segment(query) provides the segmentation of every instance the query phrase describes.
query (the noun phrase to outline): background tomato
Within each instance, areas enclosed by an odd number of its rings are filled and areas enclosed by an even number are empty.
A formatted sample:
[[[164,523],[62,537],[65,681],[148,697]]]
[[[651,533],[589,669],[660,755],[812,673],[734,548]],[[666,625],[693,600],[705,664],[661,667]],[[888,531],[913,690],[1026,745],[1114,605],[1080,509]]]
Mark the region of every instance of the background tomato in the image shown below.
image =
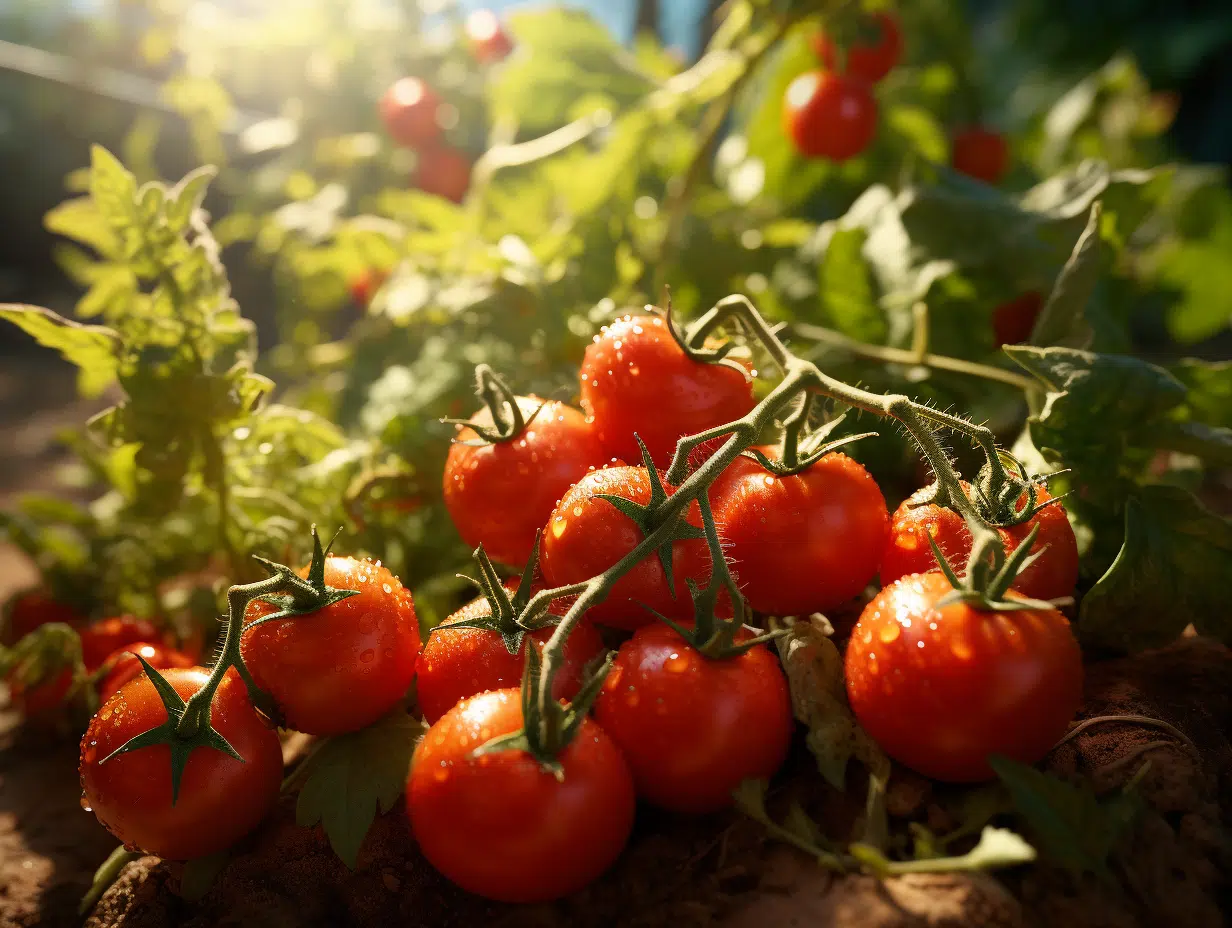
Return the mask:
[[[678,439],[741,418],[756,405],[750,379],[731,367],[692,361],[674,340],[663,318],[656,316],[626,316],[605,327],[586,349],[579,375],[583,408],[591,418],[607,455],[633,462],[642,460],[635,433],[643,439],[657,466],[665,469],[671,461]]]
[[[1019,344],[1027,341],[1030,337],[1044,304],[1043,296],[1037,291],[1028,291],[1020,296],[997,306],[994,311],[992,320],[994,335],[998,347],[1008,344]]]
[[[787,683],[776,656],[760,645],[738,656],[714,661],[703,656],[670,627],[657,622],[639,629],[621,646],[595,707],[595,718],[620,749],[629,764],[639,795],[666,810],[693,813],[711,812],[731,805],[733,791],[744,778],[769,778],[780,768],[787,754],[794,725]]]
[[[157,670],[192,667],[196,662],[193,657],[160,643],[152,642],[138,642],[113,652],[102,664],[111,668],[98,684],[100,700],[104,702],[124,685],[145,672],[137,654]]]
[[[954,135],[952,150],[952,166],[957,171],[995,186],[1004,178],[1009,166],[1009,150],[1007,142],[1000,134],[981,127],[972,127],[960,131]]]
[[[444,145],[434,145],[420,150],[414,178],[415,185],[424,192],[440,196],[455,203],[462,203],[470,184],[471,164],[466,155],[454,148]]]
[[[58,671],[54,671],[32,685],[23,684],[15,675],[10,675],[6,680],[10,688],[10,696],[13,707],[26,718],[41,716],[52,712],[62,704],[72,686],[72,667],[64,667]]]
[[[91,624],[81,631],[82,658],[87,671],[97,670],[111,654],[129,645],[144,641],[157,640],[160,636],[159,631],[152,622],[130,616],[120,616],[102,620]]]
[[[5,612],[6,619],[0,643],[10,646],[42,625],[57,622],[77,626],[82,618],[75,609],[54,599],[46,592],[40,589],[33,589],[16,595],[7,602]]]
[[[987,756],[996,752],[1028,765],[1041,759],[1064,733],[1080,702],[1083,674],[1080,651],[1067,620],[1055,610],[979,611],[962,602],[937,609],[936,602],[953,589],[940,572],[907,576],[882,591],[866,608],[853,631],[845,657],[846,684],[851,707],[863,727],[894,759],[931,778],[955,782],[973,782],[993,777]]]
[[[385,567],[367,560],[333,556],[326,558],[324,574],[327,587],[356,590],[360,593],[305,615],[276,620],[245,631],[241,644],[242,657],[258,686],[273,697],[283,714],[288,727],[311,734],[332,735],[364,728],[392,710],[404,698],[413,678],[420,645],[418,622],[410,593]],[[275,611],[275,607],[262,601],[251,602],[244,619],[248,624]]]
[[[902,576],[938,569],[927,535],[931,535],[954,568],[961,574],[971,550],[971,536],[962,516],[953,510],[930,503],[919,505],[931,489],[925,486],[903,502],[893,514],[890,531],[880,570],[881,584],[887,586]],[[1071,596],[1077,583],[1079,560],[1076,540],[1062,504],[1058,502],[1044,508],[1024,524],[997,530],[1007,551],[1021,544],[1034,525],[1039,525],[1039,533],[1031,551],[1043,551],[1036,561],[1019,574],[1011,588],[1029,598],[1048,600]],[[1053,499],[1045,487],[1037,489],[1037,505]],[[1018,505],[1025,505],[1025,496]]]
[[[522,435],[507,442],[477,445],[464,444],[479,438],[469,427],[460,429],[446,459],[443,484],[445,505],[464,542],[473,547],[482,544],[491,559],[513,566],[523,566],[533,550],[536,533],[544,527],[556,505],[569,488],[606,459],[593,428],[580,411],[558,401],[543,401],[535,397],[520,397],[516,400],[528,424]],[[484,408],[470,420],[483,428],[493,426],[491,412]]]
[[[405,147],[418,147],[437,141],[441,134],[441,128],[437,120],[437,110],[441,101],[435,90],[418,77],[405,77],[392,84],[382,97],[379,104],[380,114],[387,132],[393,141]]]
[[[859,463],[842,454],[832,452],[798,475],[775,477],[754,460],[741,456],[711,485],[710,494],[716,525],[740,588],[754,609],[778,615],[799,615],[829,611],[860,593],[876,574],[886,543],[890,523],[884,498],[874,479]],[[762,448],[769,458],[777,456],[776,448]]]
[[[527,642],[533,642],[540,652],[555,628],[540,629],[526,636],[517,654],[510,654],[497,631],[477,628],[449,628],[454,623],[491,615],[491,605],[481,596],[451,615],[431,633],[420,656],[418,665],[416,691],[420,708],[429,723],[435,722],[461,700],[480,692],[518,686],[525,668]],[[561,664],[553,682],[553,696],[559,699],[571,699],[580,688],[587,664],[604,649],[602,638],[588,622],[584,621],[571,631],[566,641]],[[564,607],[554,602],[558,614],[563,614]],[[510,590],[516,588],[516,580],[510,580]]]
[[[606,499],[598,498],[598,494],[611,494],[644,505],[651,499],[651,481],[644,467],[618,466],[590,472],[563,496],[549,519],[543,536],[541,566],[545,581],[552,587],[585,581],[617,563],[645,538],[641,528]],[[704,539],[677,541],[673,545],[674,588],[669,584],[660,559],[653,552],[615,583],[606,599],[587,613],[593,621],[619,628],[633,629],[654,621],[646,605],[669,617],[683,622],[693,619],[693,605],[686,581],[690,577],[703,584],[710,571],[710,559]],[[701,527],[700,508],[691,502],[686,518],[695,526]],[[668,485],[669,496],[675,490]]]
[[[879,11],[866,17],[865,25],[870,35],[869,40],[852,42],[846,49],[846,61],[842,73],[874,84],[885,77],[901,60],[903,52],[903,36],[898,17],[890,11]],[[823,31],[814,38],[814,52],[829,71],[838,71],[838,57],[835,42]]]
[[[172,805],[170,750],[165,744],[142,748],[102,761],[136,735],[165,723],[168,714],[151,681],[144,674],[128,683],[99,709],[81,742],[80,773],[84,795],[101,823],[121,842],[172,860],[188,860],[225,850],[254,828],[275,804],[282,781],[282,753],[277,733],[263,723],[248,699],[247,688],[232,668],[218,686],[210,711],[211,724],[245,760],[240,761],[210,747],[193,750],[184,768],[177,801]],[[204,685],[210,673],[202,668],[168,670],[164,676],[185,701]]]
[[[494,737],[519,729],[523,723],[519,690],[508,689],[479,694],[459,704],[432,726],[415,752],[406,788],[407,808],[416,841],[428,861],[462,889],[497,901],[525,903],[552,900],[581,889],[610,867],[625,845],[632,827],[635,804],[632,781],[623,757],[602,729],[588,718],[558,758],[564,773],[559,779],[525,751],[511,750],[476,756],[473,749]]]
[[[513,48],[513,43],[497,16],[490,10],[482,9],[471,12],[466,20],[465,27],[466,36],[476,60],[486,63],[492,63],[502,60],[509,55]]]
[[[867,85],[860,80],[820,70],[801,74],[788,86],[784,100],[783,117],[784,130],[800,154],[809,157],[822,157],[841,162],[857,156],[867,148],[876,133],[877,119],[877,105]]]

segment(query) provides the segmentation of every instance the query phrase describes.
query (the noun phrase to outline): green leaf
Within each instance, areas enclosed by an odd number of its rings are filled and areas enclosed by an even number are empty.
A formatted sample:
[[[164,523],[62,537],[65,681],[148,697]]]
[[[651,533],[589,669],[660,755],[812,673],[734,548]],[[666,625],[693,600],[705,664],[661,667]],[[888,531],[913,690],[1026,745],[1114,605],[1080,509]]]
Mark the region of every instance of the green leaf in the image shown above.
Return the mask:
[[[210,184],[218,172],[214,167],[206,165],[198,168],[187,175],[170,191],[164,217],[173,233],[179,234],[185,231],[193,214],[201,205]]]
[[[83,325],[44,308],[18,304],[0,304],[0,319],[8,319],[33,337],[43,346],[57,350],[68,361],[79,368],[78,383],[79,389],[84,396],[97,396],[115,381],[118,367],[117,352],[119,348],[119,338],[113,330],[101,326]]]
[[[1232,361],[1216,362],[1190,358],[1180,360],[1170,371],[1187,389],[1185,404],[1186,416],[1211,426],[1232,427]]]
[[[1085,645],[1128,653],[1164,645],[1176,639],[1185,626],[1192,623],[1198,631],[1232,645],[1232,615],[1227,608],[1227,579],[1232,576],[1232,522],[1205,509],[1191,494],[1177,487],[1156,485],[1140,487],[1126,505],[1124,542],[1114,563],[1083,599],[1078,630]]]
[[[899,104],[890,107],[886,114],[886,124],[890,130],[904,138],[912,151],[928,161],[936,163],[946,162],[949,149],[949,143],[944,129],[932,112],[923,106]]]
[[[864,230],[857,228],[837,228],[831,237],[819,270],[821,299],[827,313],[836,328],[845,334],[860,341],[882,344],[887,334],[886,322],[874,296],[869,270],[862,253],[867,236]]]
[[[77,314],[83,318],[90,318],[118,314],[134,297],[139,290],[137,278],[127,266],[117,264],[103,267],[77,305]]]
[[[423,729],[419,722],[403,711],[397,711],[372,725],[359,731],[329,739],[307,762],[312,766],[297,801],[296,822],[303,827],[322,825],[334,851],[349,868],[355,869],[361,844],[378,812],[387,813],[404,790],[413,748]]]
[[[831,639],[816,624],[798,620],[786,635],[775,640],[788,679],[795,717],[808,727],[806,743],[813,754],[823,777],[836,789],[844,790],[846,766],[853,755],[863,762],[872,773],[883,778],[889,774],[889,762],[884,753],[856,722],[846,701],[841,656]]]
[[[44,217],[44,224],[48,231],[74,240],[90,247],[103,257],[114,258],[119,256],[121,249],[121,241],[92,198],[80,197],[66,200],[50,210]]]
[[[101,146],[93,145],[91,151],[90,195],[102,216],[115,230],[122,230],[138,223],[137,203],[137,186],[135,178],[111,153]]]
[[[1041,852],[1055,863],[1075,875],[1090,872],[1110,881],[1111,875],[1107,863],[1109,856],[1135,819],[1142,806],[1141,799],[1134,793],[1121,793],[1101,801],[1094,793],[1089,783],[1072,785],[1053,776],[1001,756],[994,755],[989,758],[989,763],[1010,792],[1017,812],[1034,836]]]
[[[1089,348],[1094,336],[1090,323],[1086,320],[1085,313],[1101,275],[1100,246],[1100,224],[1101,208],[1098,200],[1091,208],[1089,219],[1035,324],[1030,339],[1031,344],[1041,346],[1060,345],[1077,348]]]

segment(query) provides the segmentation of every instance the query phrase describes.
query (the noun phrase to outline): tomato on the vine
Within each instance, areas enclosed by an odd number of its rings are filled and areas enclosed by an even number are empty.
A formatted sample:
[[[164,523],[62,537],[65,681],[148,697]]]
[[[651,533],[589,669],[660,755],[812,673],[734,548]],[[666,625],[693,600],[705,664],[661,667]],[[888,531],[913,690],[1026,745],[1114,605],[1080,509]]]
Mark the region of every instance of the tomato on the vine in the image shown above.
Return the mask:
[[[962,130],[955,134],[952,147],[952,167],[959,172],[992,185],[999,183],[1007,172],[1009,165],[1009,147],[1004,137],[998,133],[982,127],[973,127]]]
[[[903,33],[898,17],[890,11],[877,11],[866,18],[871,41],[857,41],[847,46],[844,74],[872,83],[882,80],[901,60],[903,52]],[[837,72],[838,56],[834,41],[827,33],[817,33],[813,43],[814,52],[828,70]]]
[[[830,453],[797,475],[775,476],[755,460],[742,455],[711,485],[710,494],[716,526],[739,587],[753,609],[778,615],[801,615],[832,610],[861,592],[877,573],[889,530],[889,517],[881,489],[861,464],[840,453]],[[778,455],[776,449],[767,447],[759,449],[772,459]]]
[[[644,467],[620,466],[590,472],[564,495],[549,518],[542,540],[541,568],[545,581],[553,587],[586,581],[622,560],[646,537],[640,526],[599,493],[616,496],[644,506],[651,500],[652,486],[649,474]],[[710,571],[709,553],[704,539],[679,540],[671,544],[674,585],[670,585],[659,555],[652,552],[614,583],[606,599],[587,613],[593,621],[619,628],[634,629],[655,620],[645,605],[670,618],[685,622],[693,618],[693,606],[686,580],[690,577],[703,586]],[[692,501],[686,513],[687,522],[701,528],[700,508]],[[669,496],[676,488],[664,486]]]
[[[415,750],[406,788],[407,809],[416,841],[429,862],[461,888],[493,900],[519,903],[548,901],[575,892],[594,880],[614,862],[627,842],[632,827],[635,805],[633,784],[624,758],[604,730],[588,718],[557,758],[564,775],[557,777],[529,753],[516,748],[476,756],[475,748],[524,725],[518,689],[503,689],[473,696],[452,709],[433,725]]]
[[[464,199],[470,184],[471,166],[470,160],[460,151],[447,145],[434,145],[422,149],[419,153],[414,182],[422,191],[459,203]]]
[[[418,663],[416,690],[420,709],[428,722],[433,724],[461,700],[480,692],[518,686],[525,669],[528,641],[540,651],[556,629],[547,627],[526,635],[517,654],[511,654],[496,631],[474,627],[450,628],[453,624],[491,615],[491,604],[481,595],[451,615],[432,631],[425,644]],[[586,667],[605,647],[596,628],[584,621],[572,629],[566,641],[558,672],[554,679],[553,697],[570,700],[580,689]],[[563,605],[554,602],[553,610],[563,615]],[[509,581],[508,586],[513,590],[517,581]]]
[[[963,601],[938,607],[937,601],[953,591],[943,573],[908,575],[885,589],[867,606],[852,633],[845,657],[846,686],[851,707],[862,726],[892,758],[927,776],[950,782],[974,782],[994,776],[986,758],[995,752],[1027,764],[1039,761],[1065,732],[1078,707],[1082,690],[1083,671],[1080,650],[1067,620],[1057,610],[983,611]]]
[[[666,468],[673,457],[678,439],[743,417],[756,405],[750,377],[730,366],[693,361],[673,338],[663,317],[627,315],[606,326],[586,349],[579,375],[583,408],[590,417],[608,455],[632,462],[642,458],[634,433],[643,440],[658,467]]]
[[[998,346],[1025,342],[1031,336],[1044,304],[1043,296],[1037,291],[1029,291],[1016,298],[1005,302],[995,308],[992,319],[995,340]]]
[[[283,714],[287,727],[311,734],[334,735],[364,728],[391,711],[404,697],[412,681],[420,648],[419,627],[411,596],[396,576],[378,563],[349,557],[329,556],[324,563],[325,584],[332,589],[359,590],[358,594],[338,601],[307,614],[277,619],[243,631],[241,655],[258,686],[272,697]],[[246,608],[245,625],[276,611],[276,606],[256,599]],[[299,572],[307,577],[307,567]]]
[[[955,570],[961,573],[971,552],[971,535],[962,516],[954,510],[923,501],[932,490],[926,486],[904,501],[892,516],[888,543],[883,554],[880,575],[881,584],[886,587],[902,576],[939,569],[928,539],[929,534]],[[1025,523],[997,530],[1006,551],[1017,548],[1034,526],[1039,525],[1039,532],[1031,552],[1042,552],[1015,580],[1011,588],[1029,599],[1051,600],[1071,595],[1078,581],[1079,558],[1075,536],[1061,502],[1054,502],[1041,509]],[[1037,488],[1037,506],[1049,502],[1052,497],[1043,486]],[[1027,501],[1024,494],[1018,504],[1020,511]]]
[[[167,721],[167,711],[150,679],[143,674],[125,685],[99,708],[81,742],[80,773],[84,797],[102,824],[122,843],[173,860],[189,860],[223,851],[253,829],[276,803],[282,780],[282,753],[277,733],[263,722],[249,700],[247,689],[235,670],[229,670],[219,685],[210,708],[211,725],[243,757],[242,761],[209,747],[194,749],[187,759],[176,800],[173,805],[170,751],[165,744],[139,748],[109,759],[110,754],[138,735]],[[185,701],[205,685],[210,673],[204,668],[170,669],[163,676]]]
[[[799,153],[807,157],[822,157],[841,162],[857,156],[869,146],[876,132],[877,120],[877,104],[867,84],[860,80],[826,71],[817,70],[802,74],[789,85],[784,98],[783,119],[784,130]]]
[[[393,141],[404,147],[416,147],[435,142],[441,136],[441,128],[437,119],[437,111],[441,101],[435,90],[418,77],[403,77],[390,86],[380,100],[379,110],[387,132]]]
[[[13,706],[23,717],[30,718],[45,715],[52,712],[63,703],[71,688],[73,675],[71,667],[66,666],[31,684],[25,684],[14,675],[10,675],[7,680],[10,688],[10,696]]]
[[[180,669],[192,667],[196,662],[191,656],[158,642],[138,642],[115,651],[105,659],[102,666],[110,668],[100,682],[98,686],[100,700],[104,702],[124,685],[145,672],[138,655],[157,670]]]
[[[74,608],[58,601],[44,590],[38,588],[14,595],[5,606],[5,614],[7,618],[0,644],[11,645],[43,625],[51,623],[62,623],[74,626],[78,625],[82,618]]]
[[[478,61],[491,64],[502,60],[510,54],[513,49],[513,42],[494,12],[487,9],[479,9],[469,14],[465,24],[466,36],[473,55]]]
[[[664,809],[690,813],[711,812],[731,805],[732,792],[744,778],[769,778],[780,768],[787,754],[794,725],[789,690],[777,657],[761,644],[733,657],[710,659],[698,652],[676,631],[658,622],[640,628],[621,646],[595,706],[595,719],[622,751],[630,767],[639,795]]]
[[[474,444],[480,438],[472,428],[461,428],[446,458],[443,483],[445,505],[464,542],[473,547],[482,544],[490,558],[506,564],[521,567],[530,556],[537,532],[545,526],[558,500],[589,471],[604,462],[606,455],[590,423],[581,412],[556,400],[543,401],[535,397],[517,397],[517,403],[527,425],[522,434],[503,442]],[[492,414],[486,407],[470,420],[481,428],[492,428]]]
[[[121,616],[104,619],[90,624],[80,632],[83,662],[88,672],[98,669],[111,654],[130,645],[140,642],[156,640],[160,637],[159,631],[150,621],[129,616]]]

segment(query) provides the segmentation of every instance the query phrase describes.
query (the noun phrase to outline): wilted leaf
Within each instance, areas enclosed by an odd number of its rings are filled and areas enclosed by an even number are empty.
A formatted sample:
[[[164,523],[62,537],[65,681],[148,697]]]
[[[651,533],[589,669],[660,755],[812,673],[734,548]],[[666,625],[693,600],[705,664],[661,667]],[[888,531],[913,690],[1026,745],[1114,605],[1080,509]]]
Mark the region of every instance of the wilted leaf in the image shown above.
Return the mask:
[[[951,857],[930,857],[909,861],[891,861],[875,849],[863,844],[851,846],[851,854],[869,870],[881,877],[911,873],[930,873],[985,870],[1021,865],[1036,860],[1036,850],[1016,833],[1007,829],[988,826],[983,829],[977,845],[965,854]]]

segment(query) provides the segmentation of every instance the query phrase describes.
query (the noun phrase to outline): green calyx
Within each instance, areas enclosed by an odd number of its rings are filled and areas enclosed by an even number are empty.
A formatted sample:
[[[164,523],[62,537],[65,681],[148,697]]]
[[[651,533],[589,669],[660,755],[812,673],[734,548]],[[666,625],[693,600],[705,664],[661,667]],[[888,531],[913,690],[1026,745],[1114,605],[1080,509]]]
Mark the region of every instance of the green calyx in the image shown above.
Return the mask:
[[[736,343],[729,339],[714,348],[704,347],[705,335],[694,338],[682,330],[675,324],[670,290],[668,290],[664,313],[666,326],[672,338],[688,358],[697,363],[716,364],[736,370],[747,380],[751,379],[748,369],[736,361],[727,356],[736,347]],[[657,311],[658,307],[648,306],[646,310]]]
[[[983,550],[976,548],[969,563],[966,578],[960,578],[930,533],[925,534],[941,570],[955,589],[936,602],[938,608],[961,602],[979,610],[1001,612],[1051,609],[1055,607],[1051,602],[1022,598],[1006,598],[1007,593],[1019,574],[1043,553],[1030,551],[1039,533],[1039,526],[1035,525],[1017,548],[1007,554],[1001,552],[999,539],[991,533],[985,533],[990,539]]]
[[[509,654],[516,655],[523,645],[526,633],[552,625],[546,614],[524,618],[522,614],[529,603],[538,556],[541,533],[537,533],[531,554],[512,597],[497,574],[482,545],[472,553],[479,570],[479,579],[464,577],[479,588],[489,606],[489,614],[434,627],[429,634],[442,629],[474,628],[490,631],[498,634]]]
[[[440,422],[470,428],[479,438],[458,443],[475,446],[506,443],[520,436],[547,403],[541,403],[529,417],[524,416],[517,400],[517,396],[489,366],[481,363],[476,368],[476,394],[481,403],[488,409],[493,422],[492,426],[479,425],[469,420],[446,418]]]
[[[294,571],[288,567],[258,556],[253,557],[275,578],[282,580],[285,586],[276,592],[259,594],[255,597],[276,606],[277,610],[248,624],[248,629],[276,620],[309,614],[357,594],[357,590],[337,589],[326,586],[324,578],[325,561],[337,535],[323,549],[319,535],[314,524],[312,532],[314,546],[307,579],[302,578]]]

